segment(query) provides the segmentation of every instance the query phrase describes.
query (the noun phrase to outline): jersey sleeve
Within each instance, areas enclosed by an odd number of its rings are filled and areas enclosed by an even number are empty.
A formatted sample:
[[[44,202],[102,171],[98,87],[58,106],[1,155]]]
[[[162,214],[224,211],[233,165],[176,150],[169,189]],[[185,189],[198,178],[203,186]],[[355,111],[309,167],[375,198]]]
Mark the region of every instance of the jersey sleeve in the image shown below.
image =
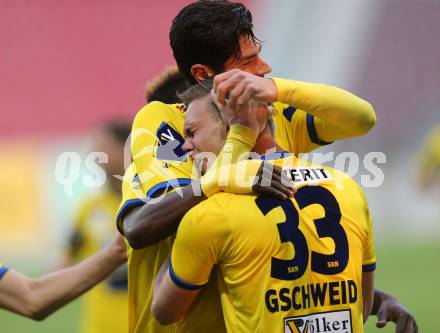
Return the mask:
[[[364,247],[363,264],[362,268],[363,272],[367,272],[374,271],[376,268],[376,257],[373,239],[373,231],[371,217],[368,210],[367,215],[368,213],[368,219],[367,232]]]
[[[133,123],[131,135],[131,151],[132,157],[142,189],[148,197],[154,197],[158,191],[169,185],[179,185],[183,179],[190,180],[192,168],[192,164],[182,147],[184,142],[183,136],[184,110],[184,105],[170,105],[159,102],[152,102],[143,108],[137,115]]]
[[[272,78],[277,88],[278,93],[276,101],[290,105],[291,107],[283,107],[281,111],[285,117],[290,118],[290,122],[293,127],[287,134],[295,139],[293,142],[297,144],[296,152],[305,153],[318,146],[329,143],[332,141],[362,135],[369,131],[376,121],[376,116],[373,108],[370,103],[355,95],[337,87],[321,84],[310,83],[278,78]],[[295,120],[299,120],[298,124]],[[305,135],[307,131],[308,137]]]
[[[146,199],[146,195],[141,188],[139,177],[137,175],[136,167],[134,163],[131,163],[129,167],[126,170],[122,182],[122,197],[120,205],[117,212],[116,221],[119,232],[123,233],[122,224],[123,218],[128,210],[136,206],[143,205]]]
[[[225,233],[223,229],[222,216],[221,212],[213,210],[208,211],[211,199],[208,199],[191,210],[186,214],[179,226],[173,247],[169,267],[169,273],[175,284],[182,288],[190,290],[195,290],[202,287],[208,282],[212,268],[221,258],[221,246]]]
[[[306,112],[289,105],[281,103],[274,103],[274,107],[275,111],[273,115],[273,119],[275,124],[275,138],[278,144],[284,149],[297,155],[309,152],[321,146],[330,144],[333,142],[327,142],[320,139],[317,133],[317,125],[323,127],[323,122]]]
[[[130,138],[132,162],[125,172],[122,187],[122,200],[116,217],[118,230],[122,233],[122,226],[123,218],[129,209],[135,206],[143,205],[149,198],[154,198],[170,191],[191,184],[191,178],[192,164],[182,148],[184,141],[182,134],[184,118],[185,106],[181,104],[170,105],[159,102],[152,102],[139,111],[134,121]]]
[[[2,262],[0,260],[0,280],[2,279],[5,274],[6,274],[9,269],[5,266],[4,266]]]

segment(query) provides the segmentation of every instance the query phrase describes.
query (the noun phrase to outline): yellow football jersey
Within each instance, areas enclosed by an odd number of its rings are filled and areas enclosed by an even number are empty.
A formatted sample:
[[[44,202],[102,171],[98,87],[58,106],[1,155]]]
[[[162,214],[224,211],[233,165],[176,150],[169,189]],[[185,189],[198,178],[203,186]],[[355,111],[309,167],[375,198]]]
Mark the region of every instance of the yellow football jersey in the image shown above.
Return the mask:
[[[80,322],[80,332],[91,333],[126,332],[128,328],[128,305],[127,282],[127,267],[125,263],[118,269],[107,279],[98,285],[85,295],[83,304]],[[120,199],[120,195],[108,189],[103,191],[86,199],[80,204],[74,227],[74,236],[72,240],[71,249],[76,261],[82,260],[94,254],[105,246],[110,244],[114,240],[116,230],[113,221],[119,205]]]
[[[192,162],[186,155],[182,148],[184,142],[183,133],[186,106],[182,104],[169,105],[159,102],[152,102],[139,111],[134,121],[131,136],[131,150],[133,162],[124,175],[123,197],[117,216],[118,229],[122,231],[122,220],[127,210],[136,205],[143,205],[147,198],[156,198],[168,192],[190,184],[192,177]],[[219,299],[215,290],[207,290],[202,292],[213,296],[200,298],[190,316],[177,325],[162,326],[151,316],[151,306],[153,282],[163,262],[171,250],[173,239],[169,238],[142,250],[128,249],[129,307],[129,333],[152,332],[197,332],[208,331],[213,333],[225,331]],[[323,123],[303,111],[281,103],[274,103],[275,111],[273,115],[277,142],[285,149],[297,154],[307,152],[319,146],[327,143],[319,140],[315,129]]]
[[[298,185],[298,190],[293,199],[281,200],[267,196],[239,195],[219,192],[189,211],[180,224],[173,247],[169,271],[174,282],[181,287],[193,290],[202,287],[209,281],[212,268],[217,265],[218,284],[226,325],[228,332],[336,332],[363,333],[362,272],[375,270],[375,256],[372,238],[372,229],[367,202],[361,188],[350,178],[341,172],[300,161],[294,157],[276,160]]]
[[[440,177],[440,125],[436,125],[430,132],[426,138],[424,143],[418,154],[419,162],[419,174],[421,179],[427,182],[431,181],[436,177]]]
[[[0,261],[0,280],[1,280],[8,270],[8,268],[4,266],[2,261]]]

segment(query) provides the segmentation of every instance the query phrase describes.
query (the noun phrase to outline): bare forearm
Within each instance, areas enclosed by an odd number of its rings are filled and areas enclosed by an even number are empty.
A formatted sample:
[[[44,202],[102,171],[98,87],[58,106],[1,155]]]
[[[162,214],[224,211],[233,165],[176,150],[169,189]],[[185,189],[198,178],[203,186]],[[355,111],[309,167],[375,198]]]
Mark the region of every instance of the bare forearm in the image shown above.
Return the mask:
[[[194,184],[181,189],[180,192],[172,192],[163,196],[163,198],[154,203],[147,203],[130,211],[124,219],[124,233],[131,247],[137,249],[145,247],[156,243],[172,234],[176,231],[181,219],[187,211],[202,201],[205,197],[201,195],[195,195],[194,186],[201,187],[196,182]]]
[[[37,320],[42,320],[53,312],[81,295],[104,279],[115,269],[125,261],[125,258],[111,247],[108,247],[75,266],[52,273],[46,275],[38,279],[31,280],[27,300],[30,310],[29,316]]]

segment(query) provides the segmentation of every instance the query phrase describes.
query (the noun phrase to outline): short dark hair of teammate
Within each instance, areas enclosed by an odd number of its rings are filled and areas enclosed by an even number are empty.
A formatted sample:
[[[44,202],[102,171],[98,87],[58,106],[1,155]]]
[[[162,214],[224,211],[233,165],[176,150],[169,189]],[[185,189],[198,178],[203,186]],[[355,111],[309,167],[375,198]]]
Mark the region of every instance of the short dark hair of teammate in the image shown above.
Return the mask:
[[[197,83],[191,72],[191,67],[195,64],[203,64],[208,66],[216,73],[223,72],[225,62],[232,57],[237,58],[240,56],[240,46],[239,41],[242,36],[252,39],[255,43],[259,43],[252,30],[253,26],[251,13],[242,3],[234,3],[224,0],[201,0],[188,5],[182,9],[174,19],[172,25],[169,37],[172,50],[179,69],[190,83]]]
[[[131,125],[129,122],[121,121],[111,121],[106,123],[102,126],[103,130],[107,132],[112,135],[112,136],[123,144],[125,144],[126,141],[131,132]]]
[[[159,101],[167,104],[171,104],[180,103],[181,101],[178,96],[178,93],[183,91],[187,89],[190,85],[186,78],[179,70],[176,66],[171,66],[166,68],[164,72],[159,75],[155,77],[147,83],[146,94],[146,102]]]

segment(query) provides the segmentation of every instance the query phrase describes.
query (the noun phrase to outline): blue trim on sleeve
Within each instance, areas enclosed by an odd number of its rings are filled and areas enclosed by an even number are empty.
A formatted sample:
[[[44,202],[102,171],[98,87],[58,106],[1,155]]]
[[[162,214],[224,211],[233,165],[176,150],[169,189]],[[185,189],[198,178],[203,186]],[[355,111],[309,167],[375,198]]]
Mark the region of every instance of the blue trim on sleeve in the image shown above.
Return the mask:
[[[169,187],[176,188],[184,186],[191,184],[191,179],[185,178],[176,178],[178,179],[174,179],[167,181],[162,182],[152,187],[147,193],[147,198],[154,198],[155,195],[160,191]]]
[[[292,153],[288,152],[276,152],[274,153],[270,153],[265,155],[261,155],[260,158],[262,160],[273,160],[285,158],[293,155]]]
[[[362,271],[365,272],[371,272],[376,270],[376,263],[372,263],[374,264],[363,265],[362,267]]]
[[[131,199],[126,201],[120,209],[117,215],[116,219],[116,223],[118,231],[122,234],[123,234],[123,232],[120,227],[119,222],[125,214],[128,208],[132,208],[131,207],[145,204],[145,200],[142,200],[137,198],[135,199]]]
[[[290,121],[292,120],[293,116],[297,109],[294,107],[290,106],[288,107],[283,110],[283,114],[286,119]]]
[[[2,279],[4,275],[8,272],[9,268],[4,266],[0,267],[0,280]]]
[[[197,285],[189,283],[179,278],[175,273],[172,266],[171,260],[170,259],[169,266],[169,273],[171,278],[175,284],[179,287],[183,289],[190,290],[197,290],[203,287],[205,285]]]
[[[146,199],[140,199],[138,198],[127,200],[120,209],[117,215],[116,219],[116,223],[118,231],[123,235],[123,232],[120,227],[119,222],[125,214],[128,208],[132,208],[134,206],[144,205],[148,199],[153,198],[155,194],[156,194],[160,191],[169,187],[176,188],[184,186],[191,184],[191,179],[185,178],[178,178],[167,181],[162,182],[152,187],[147,193]]]
[[[314,116],[310,114],[307,113],[306,119],[306,123],[309,136],[312,142],[318,145],[327,145],[333,143],[331,142],[327,142],[319,139],[318,135],[317,134],[314,122]]]

